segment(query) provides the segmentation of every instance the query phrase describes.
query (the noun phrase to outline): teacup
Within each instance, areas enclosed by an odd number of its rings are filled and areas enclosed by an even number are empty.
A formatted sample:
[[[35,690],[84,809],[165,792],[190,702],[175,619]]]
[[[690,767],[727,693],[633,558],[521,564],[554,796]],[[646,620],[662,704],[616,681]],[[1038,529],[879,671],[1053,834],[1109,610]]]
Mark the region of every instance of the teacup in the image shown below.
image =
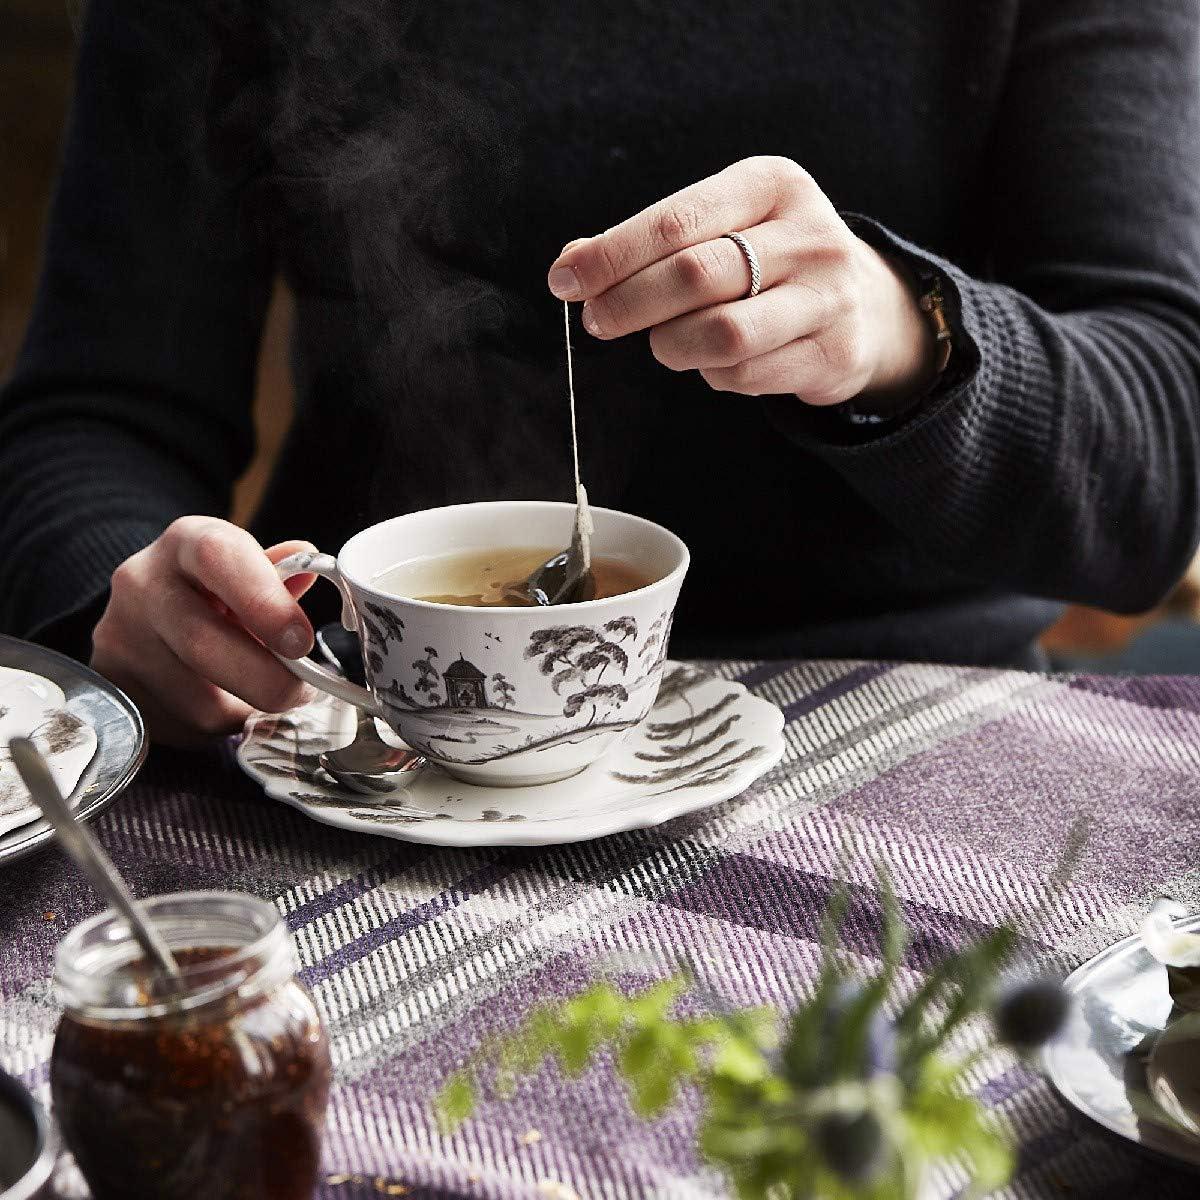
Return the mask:
[[[644,518],[594,507],[593,555],[623,559],[654,581],[636,590],[587,602],[551,607],[471,607],[426,601],[383,592],[373,581],[396,564],[428,556],[510,546],[563,546],[569,540],[575,507],[559,502],[499,501],[421,511],[384,521],[351,537],[338,556],[302,551],[277,564],[281,579],[309,571],[333,581],[343,597],[342,624],[361,636],[367,689],[307,659],[282,661],[299,678],[385,721],[405,742],[460,780],[488,785],[523,786],[552,782],[574,775],[602,756],[650,711],[661,681],[674,609],[689,560],[688,549],[677,536]]]

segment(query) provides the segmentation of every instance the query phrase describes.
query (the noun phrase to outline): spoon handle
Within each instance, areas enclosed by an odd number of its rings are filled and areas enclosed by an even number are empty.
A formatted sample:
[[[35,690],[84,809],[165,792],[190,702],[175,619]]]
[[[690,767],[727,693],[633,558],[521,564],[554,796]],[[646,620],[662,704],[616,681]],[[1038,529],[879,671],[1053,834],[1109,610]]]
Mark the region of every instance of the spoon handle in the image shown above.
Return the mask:
[[[56,832],[63,847],[96,888],[127,921],[143,952],[171,977],[180,977],[179,966],[162,936],[142,912],[113,864],[90,830],[75,820],[42,756],[30,739],[19,737],[9,741],[9,749],[16,768],[38,807]]]

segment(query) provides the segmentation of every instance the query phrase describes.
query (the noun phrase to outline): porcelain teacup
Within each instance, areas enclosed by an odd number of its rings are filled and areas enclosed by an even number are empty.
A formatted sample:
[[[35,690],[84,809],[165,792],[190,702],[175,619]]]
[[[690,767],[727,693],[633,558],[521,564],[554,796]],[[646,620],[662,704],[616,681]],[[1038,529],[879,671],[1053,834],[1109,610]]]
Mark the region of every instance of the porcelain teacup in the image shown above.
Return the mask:
[[[690,558],[678,536],[645,519],[604,508],[593,508],[593,555],[622,559],[651,580],[645,587],[605,598],[555,607],[468,607],[391,594],[378,586],[377,580],[398,564],[435,555],[504,547],[566,545],[573,525],[574,506],[559,502],[497,501],[419,511],[382,522],[351,537],[337,557],[306,550],[277,564],[281,579],[310,571],[331,580],[343,595],[342,624],[362,639],[366,689],[307,659],[281,661],[304,681],[382,719],[408,744],[460,780],[491,785],[525,786],[557,781],[577,773],[604,754],[651,710],[661,681],[674,609]]]

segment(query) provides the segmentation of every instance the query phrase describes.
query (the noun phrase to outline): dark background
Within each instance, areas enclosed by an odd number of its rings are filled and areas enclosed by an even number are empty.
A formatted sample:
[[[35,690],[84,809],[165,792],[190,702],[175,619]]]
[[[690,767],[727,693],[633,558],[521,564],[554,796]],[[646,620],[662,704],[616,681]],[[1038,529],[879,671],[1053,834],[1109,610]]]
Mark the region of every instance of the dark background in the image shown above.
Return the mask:
[[[42,235],[56,172],[60,138],[70,99],[75,24],[81,0],[0,0],[0,381],[13,365],[35,289]],[[1200,673],[1200,559],[1166,607],[1141,617],[1119,617],[1085,608],[1071,608],[1045,639],[1056,665],[1094,669]],[[259,450],[236,491],[234,518],[244,522],[254,508],[291,415],[291,390],[286,351],[291,311],[285,287],[277,287],[260,353],[255,409]]]

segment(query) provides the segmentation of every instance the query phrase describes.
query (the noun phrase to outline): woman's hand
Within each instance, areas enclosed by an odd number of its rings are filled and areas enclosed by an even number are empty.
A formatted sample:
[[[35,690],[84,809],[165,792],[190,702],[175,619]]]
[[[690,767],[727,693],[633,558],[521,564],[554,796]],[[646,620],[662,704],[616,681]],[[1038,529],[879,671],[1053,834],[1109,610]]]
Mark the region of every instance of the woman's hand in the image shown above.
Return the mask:
[[[751,395],[792,393],[811,405],[832,405],[858,396],[887,405],[926,383],[933,373],[934,337],[913,295],[887,260],[851,232],[812,178],[795,162],[775,156],[746,159],[661,201],[602,234],[570,243],[549,270],[549,289],[560,299],[585,301],[581,320],[590,333],[605,340],[648,329],[654,357],[671,370],[697,370],[713,389]],[[741,231],[755,251],[762,270],[761,294],[749,299],[750,271],[740,248],[723,234]]]
[[[300,575],[281,583],[271,564],[311,545],[289,541],[265,551],[246,530],[215,518],[190,516],[175,521],[156,541],[121,564],[113,574],[110,601],[93,634],[92,666],[128,692],[140,707],[153,740],[176,745],[194,745],[215,735],[239,730],[252,708],[279,712],[302,702],[308,689],[264,648],[268,647],[291,659],[305,655],[314,643],[311,625],[295,599],[311,586],[313,575]]]

